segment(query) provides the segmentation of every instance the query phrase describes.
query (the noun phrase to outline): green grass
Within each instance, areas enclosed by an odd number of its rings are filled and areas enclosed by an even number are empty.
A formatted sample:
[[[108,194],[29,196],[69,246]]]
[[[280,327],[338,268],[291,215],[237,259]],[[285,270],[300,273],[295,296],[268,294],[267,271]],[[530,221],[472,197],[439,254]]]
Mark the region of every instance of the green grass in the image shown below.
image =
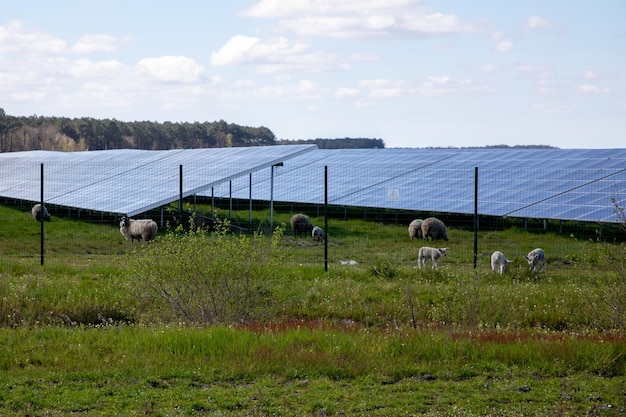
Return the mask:
[[[257,321],[208,326],[180,322],[163,305],[142,296],[139,283],[124,262],[130,256],[154,256],[148,246],[131,248],[114,224],[93,224],[58,217],[46,225],[46,262],[39,265],[38,224],[25,212],[0,206],[0,217],[6,220],[0,239],[0,415],[52,416],[57,415],[348,415],[353,416],[428,415],[432,416],[511,415],[622,415],[626,410],[626,250],[624,245],[555,234],[512,229],[480,232],[478,266],[473,268],[473,235],[466,231],[450,229],[449,256],[443,259],[438,270],[417,270],[416,255],[420,242],[410,242],[405,226],[356,220],[329,221],[329,271],[323,269],[323,246],[308,239],[295,239],[287,233],[280,243],[288,261],[268,280],[271,299]],[[523,254],[540,245],[548,254],[548,269],[537,277],[528,273]],[[512,270],[502,276],[491,273],[488,257],[497,248],[515,262]],[[288,223],[289,213],[278,213],[275,224]],[[341,265],[339,260],[356,259],[357,265]]]

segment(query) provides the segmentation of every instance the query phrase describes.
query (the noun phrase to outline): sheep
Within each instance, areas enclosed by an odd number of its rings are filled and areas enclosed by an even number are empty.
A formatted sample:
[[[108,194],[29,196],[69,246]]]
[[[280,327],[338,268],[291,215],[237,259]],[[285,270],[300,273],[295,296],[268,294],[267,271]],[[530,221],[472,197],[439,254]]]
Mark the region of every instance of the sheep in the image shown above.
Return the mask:
[[[424,246],[419,249],[418,256],[418,268],[420,269],[426,266],[426,261],[431,258],[432,264],[432,269],[438,268],[438,262],[439,258],[443,256],[447,256],[447,252],[448,248],[435,248]]]
[[[540,248],[536,248],[523,257],[528,261],[530,270],[534,273],[545,270],[546,260],[544,251]]]
[[[442,239],[448,241],[447,229],[444,223],[440,220],[434,217],[431,217],[424,220],[421,224],[422,238],[427,241],[429,237],[433,240]]]
[[[120,225],[120,231],[126,240],[131,240],[131,245],[135,240],[149,242],[155,239],[157,233],[158,227],[156,222],[150,219],[142,219],[138,220],[129,218],[125,216],[121,218]]]
[[[409,236],[412,241],[415,238],[420,239],[421,241],[422,237],[422,228],[421,230],[422,219],[415,219],[409,224],[408,229]]]
[[[40,221],[44,220],[45,221],[51,221],[51,217],[45,206],[43,206],[40,204],[36,204],[32,207],[31,212],[31,214],[35,220]]]
[[[313,240],[321,242],[325,240],[326,235],[324,230],[320,227],[316,226],[314,226],[311,233],[312,235]]]
[[[499,274],[503,274],[504,270],[508,268],[511,265],[512,261],[506,259],[505,255],[500,251],[494,251],[491,256],[491,267],[493,272],[498,272]]]
[[[299,213],[300,214],[294,214],[291,219],[290,223],[295,237],[299,237],[311,234],[313,227],[314,227],[307,215]]]

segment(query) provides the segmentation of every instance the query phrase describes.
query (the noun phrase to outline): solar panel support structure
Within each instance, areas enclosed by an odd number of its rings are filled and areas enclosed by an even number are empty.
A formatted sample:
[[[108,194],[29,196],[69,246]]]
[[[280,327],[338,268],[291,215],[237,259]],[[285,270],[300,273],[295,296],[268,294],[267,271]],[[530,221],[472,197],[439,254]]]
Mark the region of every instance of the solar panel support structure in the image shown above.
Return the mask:
[[[45,164],[41,163],[40,168],[40,202],[41,206],[40,215],[40,259],[40,264],[44,266],[44,206],[44,165]]]
[[[475,175],[474,182],[474,249],[473,264],[475,270],[477,266],[478,248],[478,167],[475,167],[474,171]]]

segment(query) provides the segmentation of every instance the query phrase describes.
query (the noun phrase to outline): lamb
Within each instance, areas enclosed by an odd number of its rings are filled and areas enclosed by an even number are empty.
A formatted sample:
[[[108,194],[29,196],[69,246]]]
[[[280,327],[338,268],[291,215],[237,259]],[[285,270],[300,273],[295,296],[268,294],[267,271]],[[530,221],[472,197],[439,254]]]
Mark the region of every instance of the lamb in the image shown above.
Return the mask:
[[[498,272],[499,274],[503,274],[504,270],[508,268],[511,265],[512,261],[506,259],[505,255],[500,251],[494,251],[491,256],[491,267],[493,272]]]
[[[433,240],[442,239],[448,242],[447,230],[445,224],[440,220],[434,217],[431,217],[424,220],[421,225],[422,236],[424,240],[428,240],[429,236]]]
[[[32,207],[31,212],[31,214],[35,220],[40,221],[44,220],[45,221],[51,221],[51,217],[45,206],[43,206],[40,204],[36,204]]]
[[[419,249],[418,256],[418,268],[420,269],[426,266],[426,261],[431,258],[432,264],[432,269],[438,268],[438,262],[439,258],[443,256],[447,256],[447,252],[448,248],[435,248],[424,246]]]
[[[409,236],[412,241],[415,238],[420,239],[421,241],[422,237],[422,228],[421,230],[422,219],[415,219],[409,224],[408,229]]]
[[[534,273],[536,273],[540,271],[544,271],[545,269],[546,260],[544,251],[540,248],[536,248],[523,257],[528,261],[530,270]]]
[[[313,227],[314,227],[309,218],[309,217],[304,214],[299,213],[293,215],[290,222],[292,230],[293,230],[294,236],[299,237],[305,236],[312,233]]]
[[[155,239],[157,233],[158,227],[156,222],[150,219],[142,219],[138,220],[129,218],[125,216],[120,220],[120,231],[126,240],[131,240],[131,245],[135,240],[149,242]]]
[[[314,226],[312,230],[312,236],[313,240],[321,242],[325,240],[326,235],[324,230],[320,227],[316,226]]]

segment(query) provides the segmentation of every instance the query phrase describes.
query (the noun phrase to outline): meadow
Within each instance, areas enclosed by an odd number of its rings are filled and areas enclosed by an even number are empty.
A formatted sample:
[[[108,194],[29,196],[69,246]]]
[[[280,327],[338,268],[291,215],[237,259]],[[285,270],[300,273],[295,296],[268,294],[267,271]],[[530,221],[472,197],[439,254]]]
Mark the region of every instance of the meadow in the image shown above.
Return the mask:
[[[162,231],[154,244],[130,247],[114,224],[98,224],[56,217],[46,225],[46,261],[39,265],[39,225],[25,212],[0,205],[0,218],[7,219],[0,230],[0,384],[0,415],[52,416],[57,415],[215,415],[412,416],[622,415],[626,410],[626,252],[624,244],[567,234],[535,233],[515,228],[480,233],[477,267],[473,269],[473,233],[451,228],[448,253],[437,270],[417,270],[416,257],[420,243],[409,241],[405,225],[362,220],[332,220],[329,225],[329,269],[324,271],[324,246],[309,239],[296,239],[286,230],[272,239],[267,232],[255,245],[249,237]],[[523,254],[540,245],[548,255],[548,269],[537,277],[529,273]],[[491,272],[488,256],[496,248],[513,260],[513,267],[502,276]],[[275,224],[288,223],[289,213],[278,213]]]

